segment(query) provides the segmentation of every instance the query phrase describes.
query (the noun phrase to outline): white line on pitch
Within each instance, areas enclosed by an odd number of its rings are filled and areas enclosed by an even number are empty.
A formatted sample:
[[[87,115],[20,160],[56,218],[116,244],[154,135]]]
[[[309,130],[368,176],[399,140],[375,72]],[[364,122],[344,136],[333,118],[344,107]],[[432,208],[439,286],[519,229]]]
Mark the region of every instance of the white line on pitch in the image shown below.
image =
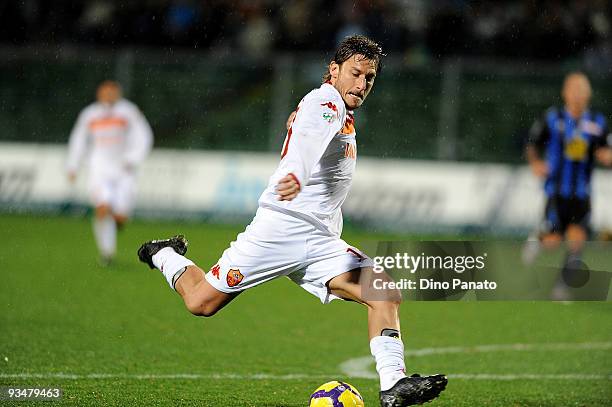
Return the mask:
[[[77,380],[114,379],[139,380],[193,380],[216,379],[273,380],[300,380],[330,378],[335,374],[320,375],[294,374],[279,375],[263,373],[251,374],[234,374],[230,373],[208,374],[127,374],[99,373],[79,374],[58,372],[50,373],[0,373],[0,379],[54,379]],[[550,351],[573,350],[605,350],[612,349],[612,342],[587,342],[583,343],[502,344],[484,345],[465,347],[447,347],[406,350],[405,355],[409,357],[419,357],[442,354],[499,352],[508,351]],[[477,374],[457,373],[448,375],[450,379],[503,381],[512,380],[612,380],[612,375],[594,374],[497,374],[481,373]],[[342,373],[338,376],[368,379],[377,379],[378,375],[370,369],[374,359],[370,356],[364,356],[345,361],[339,367]]]
[[[612,342],[585,342],[581,343],[544,343],[538,344],[534,343],[530,344],[519,343],[513,344],[500,344],[469,346],[442,347],[436,348],[426,348],[410,350],[405,350],[405,356],[410,357],[422,357],[431,355],[450,354],[462,354],[513,351],[552,351],[575,350],[605,350],[612,349]],[[373,379],[379,377],[371,368],[374,362],[372,356],[365,356],[350,359],[340,364],[339,368],[343,374],[353,377]],[[520,375],[503,375],[509,377],[523,377]],[[474,375],[470,375],[470,379],[477,379]],[[590,375],[579,375],[587,377],[587,381]],[[513,379],[503,379],[506,380],[515,380]],[[528,375],[527,379],[532,377]],[[564,377],[567,375],[559,375]]]
[[[582,374],[487,374],[483,373],[477,374],[462,374],[452,374],[446,375],[451,379],[478,380],[506,381],[511,380],[612,380],[612,375]]]
[[[443,347],[435,348],[426,348],[406,351],[404,355],[417,357],[435,354],[468,353],[498,352],[505,351],[549,351],[572,350],[603,350],[612,349],[612,342],[586,342],[582,343],[536,343],[526,344],[522,343],[508,344],[498,344],[470,346]]]

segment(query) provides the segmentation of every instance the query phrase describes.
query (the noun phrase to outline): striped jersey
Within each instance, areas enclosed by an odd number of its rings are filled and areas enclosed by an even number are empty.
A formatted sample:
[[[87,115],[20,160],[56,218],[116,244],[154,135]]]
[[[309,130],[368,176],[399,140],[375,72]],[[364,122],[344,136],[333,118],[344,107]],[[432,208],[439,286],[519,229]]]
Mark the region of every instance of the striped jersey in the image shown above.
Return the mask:
[[[548,165],[549,172],[545,181],[545,191],[547,196],[559,196],[566,198],[588,199],[590,195],[591,176],[595,163],[594,153],[597,148],[612,145],[612,136],[609,132],[604,115],[588,110],[584,112],[580,118],[575,119],[564,109],[550,108],[541,120],[536,121],[530,130],[529,141],[545,159]]]
[[[82,110],[70,135],[67,170],[73,172],[77,170],[81,162],[87,155],[91,174],[115,176],[121,175],[125,166],[134,167],[144,160],[151,148],[153,140],[152,132],[148,122],[137,106],[125,99],[121,99],[112,105],[96,102],[91,104]]]

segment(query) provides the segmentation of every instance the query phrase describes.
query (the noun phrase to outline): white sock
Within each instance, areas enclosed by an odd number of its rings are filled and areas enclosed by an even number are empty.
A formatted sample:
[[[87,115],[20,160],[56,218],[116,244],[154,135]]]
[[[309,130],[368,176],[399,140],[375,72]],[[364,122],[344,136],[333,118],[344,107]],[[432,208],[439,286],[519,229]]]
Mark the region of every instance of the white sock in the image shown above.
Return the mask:
[[[375,336],[370,342],[371,353],[374,357],[376,362],[376,369],[379,373],[381,390],[384,391],[389,389],[395,385],[401,378],[406,377],[405,371],[404,352],[404,346],[402,341],[398,338],[387,336]]]
[[[159,252],[152,256],[153,265],[160,270],[166,279],[171,288],[174,289],[174,284],[176,280],[184,272],[186,267],[194,264],[192,261],[177,253],[170,247],[165,247],[159,251]]]
[[[116,222],[112,216],[107,216],[102,219],[94,218],[93,225],[95,239],[100,253],[104,257],[113,257],[116,252],[116,237],[117,233]]]

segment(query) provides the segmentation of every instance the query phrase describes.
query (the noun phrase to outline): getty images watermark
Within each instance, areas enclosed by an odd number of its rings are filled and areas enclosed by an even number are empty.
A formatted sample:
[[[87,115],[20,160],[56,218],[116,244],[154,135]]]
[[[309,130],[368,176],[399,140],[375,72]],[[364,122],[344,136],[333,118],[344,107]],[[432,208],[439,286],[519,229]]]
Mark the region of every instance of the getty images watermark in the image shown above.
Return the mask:
[[[580,261],[565,262],[566,251],[563,246],[551,251],[542,251],[538,256],[525,260],[525,242],[519,241],[470,242],[460,241],[445,242],[433,241],[429,242],[377,242],[363,247],[365,252],[370,254],[373,262],[372,272],[364,275],[361,282],[364,298],[371,300],[387,299],[398,295],[398,290],[405,300],[583,300],[606,301],[610,299],[610,285],[612,274],[612,243],[588,242],[581,253]]]
[[[421,271],[434,270],[442,270],[460,275],[466,272],[477,271],[485,271],[486,265],[487,252],[477,256],[469,255],[427,255],[423,252],[416,256],[405,252],[397,253],[393,256],[374,256],[373,273],[382,274],[387,270],[402,270],[413,275]],[[416,281],[406,278],[402,278],[397,281],[389,281],[380,277],[373,280],[373,288],[378,289],[404,289],[413,290],[417,289],[424,290],[430,289],[443,290],[453,289],[472,290],[494,290],[498,287],[496,281],[466,281],[460,278],[454,278],[450,281],[439,281],[433,278],[420,278]]]

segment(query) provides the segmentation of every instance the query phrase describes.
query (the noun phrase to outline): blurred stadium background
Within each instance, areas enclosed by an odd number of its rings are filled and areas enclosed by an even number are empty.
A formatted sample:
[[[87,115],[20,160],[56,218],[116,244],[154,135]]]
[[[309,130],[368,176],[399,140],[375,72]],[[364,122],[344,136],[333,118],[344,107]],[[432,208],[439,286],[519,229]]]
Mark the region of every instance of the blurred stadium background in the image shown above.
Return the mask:
[[[594,90],[593,106],[612,119],[612,2],[604,0],[493,1],[421,0],[324,1],[320,0],[198,1],[25,0],[0,2],[0,228],[6,240],[0,249],[3,282],[0,286],[0,385],[60,385],[66,393],[64,405],[158,405],[303,406],[310,390],[342,373],[336,368],[350,357],[368,355],[363,309],[335,303],[322,310],[318,302],[282,279],[253,291],[212,320],[199,320],[184,312],[180,299],[137,263],[134,251],[143,240],[184,231],[191,240],[190,256],[201,265],[211,265],[254,213],[259,196],[279,158],[287,117],[305,93],[317,85],[336,44],[346,35],[362,32],[381,42],[389,56],[366,105],[356,113],[359,155],[356,177],[344,210],[348,240],[358,245],[374,240],[525,237],[539,222],[544,205],[541,187],[524,163],[523,144],[529,127],[551,104],[560,105],[561,82],[565,73],[579,68],[589,74]],[[402,308],[410,369],[451,374],[449,388],[437,406],[610,406],[610,303],[411,303]],[[64,168],[69,133],[80,110],[94,99],[96,85],[108,77],[120,80],[127,97],[138,105],[152,125],[156,146],[140,172],[136,219],[120,236],[117,264],[109,269],[99,267],[87,213],[86,176],[80,174],[76,190],[69,186]],[[594,179],[593,222],[597,229],[612,228],[612,184],[609,170],[599,168]],[[375,404],[377,389],[371,378],[352,378],[370,406]],[[462,347],[458,354],[436,354],[436,348]],[[479,352],[478,345],[502,344],[496,352]],[[359,327],[359,334],[349,334],[344,327]],[[434,352],[421,357],[418,350],[433,348]],[[560,265],[561,252],[551,262]]]
[[[355,188],[345,210],[347,220],[363,226],[436,232],[441,231],[523,234],[538,222],[543,205],[538,184],[524,167],[523,144],[528,127],[549,105],[561,103],[559,95],[562,78],[569,70],[585,69],[594,84],[593,107],[609,114],[612,97],[611,3],[606,1],[423,1],[419,0],[375,1],[168,1],[124,2],[100,0],[73,2],[4,2],[1,9],[0,62],[2,101],[0,119],[4,155],[1,163],[0,204],[12,210],[76,208],[71,202],[86,204],[84,188],[71,192],[62,175],[62,151],[79,110],[93,99],[95,86],[104,78],[116,78],[122,83],[126,96],[139,106],[153,126],[156,150],[141,177],[137,215],[208,218],[239,223],[249,219],[282,145],[285,119],[305,93],[317,85],[338,40],[351,33],[365,33],[380,41],[390,56],[367,105],[358,112],[359,146],[360,163]],[[595,180],[594,224],[599,228],[612,227],[611,188],[598,175]],[[160,153],[160,149],[207,152],[187,160]],[[196,184],[211,193],[188,197],[185,187]],[[383,185],[399,178],[406,184],[391,191]],[[226,151],[252,152],[248,154],[230,154]],[[371,201],[377,190],[382,199]]]
[[[75,208],[67,202],[86,202],[85,192],[71,192],[61,173],[62,151],[79,110],[92,100],[96,85],[104,78],[116,78],[122,83],[126,96],[139,106],[153,126],[156,150],[142,174],[137,215],[222,217],[221,221],[242,222],[250,217],[283,142],[285,119],[306,92],[316,86],[337,42],[347,34],[364,33],[381,42],[390,56],[367,105],[358,112],[359,146],[360,163],[355,188],[345,210],[348,221],[367,226],[406,228],[427,232],[446,231],[523,234],[538,222],[543,203],[538,184],[524,168],[523,145],[527,130],[549,105],[561,103],[559,95],[562,76],[572,69],[585,69],[594,84],[593,106],[609,115],[612,96],[612,21],[609,1],[423,1],[419,0],[375,1],[166,1],[126,2],[101,0],[52,3],[32,0],[3,3],[1,11],[0,62],[2,102],[0,113],[4,158],[1,163],[0,203],[9,209]],[[594,224],[599,228],[612,226],[611,187],[598,174],[595,179]],[[207,153],[183,160],[160,149]],[[195,184],[203,189],[198,197],[185,188]],[[388,182],[405,181],[395,188],[388,188]],[[380,199],[370,199],[379,190]]]

